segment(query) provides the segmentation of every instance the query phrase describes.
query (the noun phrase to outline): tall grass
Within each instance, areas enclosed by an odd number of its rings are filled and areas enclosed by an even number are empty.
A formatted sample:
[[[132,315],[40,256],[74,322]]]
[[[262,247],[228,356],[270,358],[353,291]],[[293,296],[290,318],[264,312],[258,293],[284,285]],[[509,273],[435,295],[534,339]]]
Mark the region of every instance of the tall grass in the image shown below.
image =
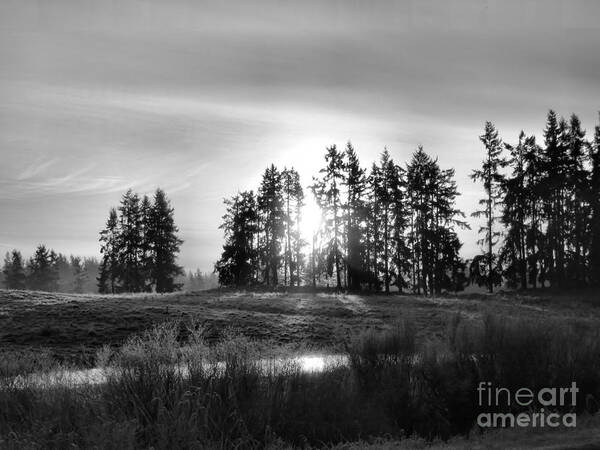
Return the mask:
[[[577,405],[584,406],[586,397],[600,398],[600,342],[597,335],[576,327],[545,321],[535,323],[489,316],[478,322],[456,316],[449,322],[447,342],[418,343],[415,330],[408,321],[395,324],[386,332],[362,334],[347,343],[348,364],[332,366],[320,373],[304,373],[297,364],[264,364],[268,354],[264,347],[232,331],[225,332],[222,341],[208,346],[199,327],[166,324],[130,339],[118,350],[104,349],[97,355],[99,364],[111,367],[105,384],[94,386],[57,386],[17,385],[6,382],[0,387],[0,447],[63,448],[71,446],[109,448],[248,448],[321,446],[353,441],[367,442],[373,438],[399,439],[413,435],[434,439],[469,434],[479,410],[476,389],[479,381],[491,381],[496,385],[513,389],[569,386],[575,380],[581,390]],[[7,370],[3,374],[13,375],[18,368],[16,362]]]

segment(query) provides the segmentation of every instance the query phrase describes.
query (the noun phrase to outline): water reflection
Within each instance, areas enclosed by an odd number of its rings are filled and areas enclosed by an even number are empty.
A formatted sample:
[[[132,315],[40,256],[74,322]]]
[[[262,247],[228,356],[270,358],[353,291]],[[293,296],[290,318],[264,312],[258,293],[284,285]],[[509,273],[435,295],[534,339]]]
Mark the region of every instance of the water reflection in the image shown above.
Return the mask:
[[[108,367],[98,367],[87,369],[53,371],[45,373],[37,373],[26,375],[20,375],[8,381],[9,385],[14,388],[35,387],[69,386],[94,385],[105,383],[108,377],[112,375],[118,375],[118,371],[114,368]],[[296,369],[303,373],[318,373],[332,367],[348,364],[348,359],[346,355],[336,354],[304,354],[284,358],[258,359],[258,365],[265,374],[281,372],[287,368]],[[225,371],[226,365],[223,361],[211,364],[207,363],[203,364],[203,368],[209,372],[218,374]],[[190,375],[187,365],[181,365],[176,368],[184,378]]]

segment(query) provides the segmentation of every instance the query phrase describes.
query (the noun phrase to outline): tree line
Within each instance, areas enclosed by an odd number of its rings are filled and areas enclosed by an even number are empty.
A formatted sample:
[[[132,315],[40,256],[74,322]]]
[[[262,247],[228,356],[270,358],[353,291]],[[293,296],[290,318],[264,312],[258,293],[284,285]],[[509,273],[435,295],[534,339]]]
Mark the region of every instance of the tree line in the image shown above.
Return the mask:
[[[368,171],[362,167],[355,149],[350,142],[343,151],[333,145],[326,149],[323,167],[309,188],[321,210],[322,220],[318,230],[314,233],[308,258],[304,257],[299,225],[304,201],[304,195],[298,174],[294,169],[278,170],[273,164],[266,169],[257,192],[243,191],[225,200],[226,210],[221,227],[225,235],[225,243],[221,257],[215,266],[221,284],[244,286],[263,284],[269,286],[331,283],[335,288],[382,290],[388,293],[393,285],[399,290],[409,289],[415,292],[429,293],[460,289],[465,280],[465,264],[459,255],[461,245],[455,230],[468,227],[461,212],[455,206],[457,192],[453,169],[444,169],[420,147],[405,166],[397,164],[386,149]]]
[[[164,191],[160,189],[156,190],[152,200],[146,195],[141,197],[130,189],[122,197],[119,207],[110,209],[105,228],[100,233],[101,251],[102,257],[98,285],[99,293],[140,292],[170,292],[180,289],[182,285],[177,279],[185,274],[176,261],[177,255],[183,241],[177,237],[178,230],[173,217],[174,211]]]
[[[79,293],[96,292],[96,279],[99,268],[99,262],[94,258],[84,258],[72,255],[68,257],[51,249],[40,243],[36,249],[33,256],[26,261],[19,250],[15,249],[5,255],[2,272],[4,286],[8,289],[22,289],[56,292]]]
[[[565,120],[551,110],[547,115],[543,144],[538,145],[535,137],[521,132],[515,145],[503,142],[493,124],[487,121],[480,137],[485,157],[480,168],[473,171],[470,178],[483,185],[485,195],[471,216],[481,220],[480,235],[481,254],[466,262],[460,256],[461,243],[457,235],[457,229],[468,228],[464,213],[456,208],[457,189],[453,169],[444,169],[419,146],[406,165],[396,164],[387,148],[368,170],[362,166],[351,142],[342,151],[334,145],[326,149],[323,167],[308,188],[321,210],[322,222],[309,243],[303,242],[299,227],[305,195],[295,169],[278,170],[273,164],[266,169],[257,191],[243,191],[225,200],[226,210],[221,227],[225,236],[223,251],[215,267],[221,284],[240,286],[263,285],[269,286],[330,285],[339,289],[384,291],[390,293],[390,288],[428,294],[461,289],[468,283],[476,283],[491,290],[505,282],[509,287],[532,288],[547,286],[562,287],[598,284],[600,280],[600,126],[596,126],[593,139],[588,141],[577,114]]]
[[[473,214],[485,221],[480,231],[486,251],[474,260],[473,272],[480,284],[487,286],[489,291],[506,280],[510,286],[524,288],[550,285],[561,288],[588,285],[597,285],[600,281],[600,126],[596,126],[592,140],[587,140],[578,115],[572,114],[568,120],[550,110],[547,115],[542,144],[538,144],[535,136],[520,132],[517,142],[513,144],[503,142],[493,124],[488,121],[480,139],[485,149],[485,158],[481,168],[472,173],[473,180],[482,182],[486,195],[479,201],[482,208]]]

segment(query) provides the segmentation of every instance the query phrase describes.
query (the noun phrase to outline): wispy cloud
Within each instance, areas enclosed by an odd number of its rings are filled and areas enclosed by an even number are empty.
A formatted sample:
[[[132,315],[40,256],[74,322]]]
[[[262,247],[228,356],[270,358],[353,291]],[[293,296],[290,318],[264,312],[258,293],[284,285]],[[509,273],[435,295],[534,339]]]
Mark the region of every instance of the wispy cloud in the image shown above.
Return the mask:
[[[29,165],[20,173],[16,176],[16,180],[21,181],[30,179],[45,172],[47,169],[58,161],[58,157],[45,160],[38,160],[34,162]]]

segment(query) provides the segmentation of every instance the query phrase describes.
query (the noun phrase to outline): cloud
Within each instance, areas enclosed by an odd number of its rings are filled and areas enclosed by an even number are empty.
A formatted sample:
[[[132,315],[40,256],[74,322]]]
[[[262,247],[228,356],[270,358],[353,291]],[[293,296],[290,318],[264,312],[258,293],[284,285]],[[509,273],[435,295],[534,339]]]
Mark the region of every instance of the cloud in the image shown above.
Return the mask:
[[[45,161],[38,161],[30,165],[24,169],[21,173],[17,175],[16,179],[20,181],[26,180],[34,177],[38,175],[43,173],[46,169],[57,162],[58,160],[57,158],[53,158]]]

